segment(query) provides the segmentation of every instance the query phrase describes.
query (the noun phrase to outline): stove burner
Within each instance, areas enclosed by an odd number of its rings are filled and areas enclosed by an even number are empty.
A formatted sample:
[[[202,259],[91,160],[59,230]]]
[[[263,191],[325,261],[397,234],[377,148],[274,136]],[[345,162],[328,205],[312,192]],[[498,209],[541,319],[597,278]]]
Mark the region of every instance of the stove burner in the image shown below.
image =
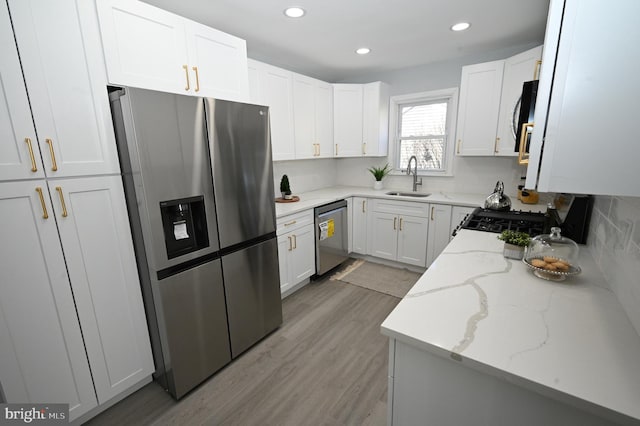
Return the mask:
[[[535,236],[543,233],[545,221],[545,215],[540,213],[517,211],[495,211],[481,208],[477,208],[466,218],[460,226],[463,229],[469,229],[488,232],[500,233],[504,230],[512,230],[520,232],[525,232],[532,236]]]

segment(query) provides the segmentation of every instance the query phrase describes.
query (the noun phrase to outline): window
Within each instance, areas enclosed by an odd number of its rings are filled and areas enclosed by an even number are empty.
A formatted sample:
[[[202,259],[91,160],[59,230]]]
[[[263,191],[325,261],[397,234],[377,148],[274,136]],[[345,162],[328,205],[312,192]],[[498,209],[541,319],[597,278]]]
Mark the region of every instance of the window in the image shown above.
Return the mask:
[[[392,144],[390,152],[393,158],[393,162],[395,170],[406,170],[410,157],[415,155],[417,159],[418,169],[423,175],[452,175],[451,168],[453,153],[453,126],[457,105],[457,88],[436,91],[391,97],[391,136]]]

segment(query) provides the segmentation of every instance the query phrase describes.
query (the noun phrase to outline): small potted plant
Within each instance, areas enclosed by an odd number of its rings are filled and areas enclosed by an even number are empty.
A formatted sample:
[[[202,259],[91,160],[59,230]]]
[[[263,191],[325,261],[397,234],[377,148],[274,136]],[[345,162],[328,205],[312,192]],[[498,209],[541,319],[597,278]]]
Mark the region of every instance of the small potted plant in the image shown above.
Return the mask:
[[[282,198],[288,200],[292,199],[292,194],[291,192],[289,180],[287,174],[283,175],[280,184],[280,190],[282,194]]]
[[[382,189],[382,180],[385,176],[389,174],[392,169],[391,168],[388,163],[383,167],[372,167],[367,170],[372,173],[372,174],[376,180],[374,184],[374,189]]]
[[[531,240],[530,235],[527,233],[508,230],[504,230],[497,238],[505,242],[503,252],[504,257],[521,260],[524,254],[524,250],[529,244]]]

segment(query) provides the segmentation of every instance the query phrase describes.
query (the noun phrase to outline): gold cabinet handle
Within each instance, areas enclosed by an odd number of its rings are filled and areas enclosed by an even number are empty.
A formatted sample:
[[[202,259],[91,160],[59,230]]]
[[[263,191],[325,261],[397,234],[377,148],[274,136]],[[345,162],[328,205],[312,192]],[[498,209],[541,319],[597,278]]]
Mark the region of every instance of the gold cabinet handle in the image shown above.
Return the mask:
[[[196,85],[195,92],[199,92],[200,88],[199,82],[199,78],[198,67],[196,66],[197,67],[192,67],[192,69],[195,73],[196,81]]]
[[[43,194],[43,191],[41,187],[36,187],[36,192],[38,193],[42,208],[43,212],[43,217],[44,219],[48,219],[49,216],[47,211],[45,202]]]
[[[33,172],[37,172],[37,166],[32,146],[32,143],[30,138],[25,138],[24,140],[28,147],[31,164],[31,171]]]
[[[539,79],[539,75],[541,68],[542,60],[537,60],[536,63],[534,70],[534,73],[533,80],[537,80]]]
[[[335,155],[338,156],[338,144],[335,144]]]
[[[432,206],[431,209],[431,215],[430,217],[432,222],[434,219],[434,206]]]
[[[293,247],[292,249],[292,237],[290,236],[288,236],[289,246],[288,251],[292,251]]]
[[[396,223],[397,219],[395,216],[394,219],[393,229],[396,230]]]
[[[528,164],[529,160],[528,159],[528,155],[525,151],[526,142],[527,136],[527,127],[533,127],[534,123],[530,122],[528,123],[523,123],[521,130],[521,134],[519,146],[518,164],[525,165],[523,164]],[[527,155],[527,158],[524,156]]]
[[[47,144],[49,145],[49,149],[52,162],[52,165],[51,170],[53,171],[57,171],[58,169],[54,151],[53,147],[53,143],[52,139],[45,139]]]
[[[402,231],[402,226],[403,218],[400,218],[399,223],[399,230]]]
[[[363,155],[366,155],[366,143],[362,142],[364,143],[361,145],[363,145],[362,150]]]
[[[362,203],[362,212],[365,213],[365,200],[363,200]]]
[[[185,91],[189,91],[190,89],[190,84],[188,67],[186,64],[181,67],[184,69],[185,73],[186,82]]]
[[[460,154],[460,150],[461,140],[459,139],[457,143],[457,152],[455,153]]]
[[[292,221],[288,223],[285,223],[284,226],[290,226],[295,224],[298,222],[295,220]]]
[[[297,249],[297,242],[296,235],[291,236],[293,237],[293,249]]]
[[[59,186],[58,186],[55,188],[58,193],[61,202],[62,210],[62,217],[67,217],[68,215],[64,198],[62,190],[63,189]]]
[[[498,153],[498,146],[500,139],[499,137],[496,137],[494,145],[494,153]]]

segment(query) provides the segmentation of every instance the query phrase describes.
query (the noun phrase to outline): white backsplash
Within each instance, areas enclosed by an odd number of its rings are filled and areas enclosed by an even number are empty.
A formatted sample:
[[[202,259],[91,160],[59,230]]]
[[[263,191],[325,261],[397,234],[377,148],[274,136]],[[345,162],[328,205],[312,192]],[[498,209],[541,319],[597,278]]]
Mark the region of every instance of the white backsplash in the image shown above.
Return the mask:
[[[596,196],[589,230],[588,245],[598,266],[602,271],[607,281],[616,295],[637,332],[640,336],[640,198],[634,197],[624,197]]]
[[[282,176],[287,173],[293,195],[300,193],[311,191],[336,185],[336,159],[311,159],[312,160],[277,161],[273,163],[274,183],[274,191],[276,198],[281,196],[279,187]]]

